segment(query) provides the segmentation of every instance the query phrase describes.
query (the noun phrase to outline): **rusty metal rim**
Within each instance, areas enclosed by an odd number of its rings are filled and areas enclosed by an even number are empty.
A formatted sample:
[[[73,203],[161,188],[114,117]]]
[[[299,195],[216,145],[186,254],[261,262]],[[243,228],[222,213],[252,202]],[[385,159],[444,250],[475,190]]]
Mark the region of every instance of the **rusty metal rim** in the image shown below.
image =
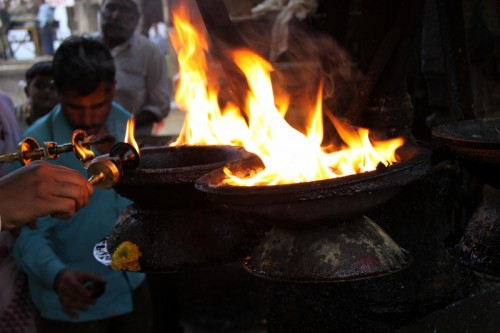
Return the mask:
[[[260,243],[244,261],[244,268],[254,275],[269,279],[296,282],[337,282],[372,278],[398,272],[409,266],[411,262],[411,257],[408,252],[404,250],[377,224],[365,215],[350,219],[346,219],[340,223],[325,225],[304,229],[299,229],[284,227],[276,227],[271,229]]]
[[[448,256],[458,263],[475,271],[486,274],[496,276],[500,276],[500,264],[499,259],[491,256],[486,256],[486,255],[481,258],[477,258],[470,253],[460,248],[460,242],[461,236],[457,233],[447,237],[444,242],[445,246],[445,250]]]
[[[266,279],[268,280],[284,282],[303,283],[313,284],[318,283],[334,283],[351,282],[382,277],[401,272],[410,267],[413,261],[412,257],[408,251],[402,248],[401,248],[404,258],[405,264],[397,269],[389,271],[383,271],[371,274],[342,277],[337,277],[333,276],[330,278],[312,278],[308,280],[304,279],[296,279],[277,274],[274,272],[260,272],[255,270],[250,267],[249,263],[251,259],[251,255],[246,257],[243,262],[243,267],[245,271],[257,277]]]
[[[480,132],[486,128],[500,130],[500,118],[486,118],[484,119],[479,119],[455,121],[450,123],[438,126],[432,129],[432,136],[438,141],[450,145],[464,148],[487,149],[491,149],[500,150],[500,131],[496,138],[473,137],[473,132]]]
[[[367,190],[371,191],[384,188],[407,184],[413,180],[413,178],[418,177],[427,172],[430,166],[429,160],[431,152],[424,148],[408,146],[399,149],[403,162],[379,170],[348,176],[336,178],[302,183],[267,186],[259,186],[245,187],[214,184],[210,181],[218,177],[221,178],[222,170],[218,169],[209,173],[198,179],[195,185],[198,190],[214,195],[243,196],[263,196],[267,195],[292,196],[300,200],[310,200],[316,197],[324,198],[329,196],[347,194],[354,192],[359,192],[356,188],[356,184],[365,187],[359,190]],[[410,159],[405,159],[408,155]],[[405,175],[401,175],[402,171]]]
[[[224,166],[229,161],[221,161],[210,163],[193,165],[176,167],[160,168],[144,168],[139,166],[139,168],[132,170],[128,170],[125,176],[129,175],[148,174],[156,174],[160,173],[164,174],[173,173],[177,174],[185,172],[195,172],[199,170],[213,169]],[[235,157],[228,160],[233,161],[239,159],[236,155],[238,152],[244,155],[245,151],[244,148],[238,146],[220,145],[194,146],[189,146],[158,147],[146,147],[141,149],[141,155],[151,152],[158,153],[161,151],[170,152],[191,150],[194,151],[202,149],[221,149],[234,150]]]

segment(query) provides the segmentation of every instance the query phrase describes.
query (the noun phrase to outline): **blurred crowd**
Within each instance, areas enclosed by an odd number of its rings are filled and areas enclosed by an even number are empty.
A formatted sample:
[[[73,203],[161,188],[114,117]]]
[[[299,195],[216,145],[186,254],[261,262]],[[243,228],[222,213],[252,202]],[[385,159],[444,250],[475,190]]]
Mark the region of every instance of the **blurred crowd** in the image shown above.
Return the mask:
[[[110,190],[94,189],[86,179],[86,170],[76,156],[63,155],[49,162],[35,161],[23,166],[18,163],[0,163],[0,282],[0,332],[150,332],[155,322],[150,288],[145,273],[112,270],[95,261],[92,248],[110,232],[121,211],[132,202]],[[31,23],[40,44],[36,53],[48,57],[35,63],[25,72],[23,90],[26,98],[24,103],[15,106],[10,95],[0,91],[0,155],[14,153],[22,138],[32,138],[39,142],[67,142],[77,128],[97,137],[111,136],[124,139],[127,120],[135,118],[135,134],[138,138],[151,136],[154,127],[164,119],[170,111],[171,85],[167,69],[169,47],[166,24],[160,19],[149,23],[146,30],[142,31],[143,3],[138,0],[103,0],[98,7],[98,28],[79,34],[61,34],[67,27],[66,19],[57,12],[65,6],[48,0],[39,0],[36,4],[36,16],[18,22],[20,15],[11,15],[6,2],[2,0],[2,55],[7,61],[15,55],[9,43],[8,34],[10,29]],[[110,142],[92,146],[95,155],[107,154],[111,147]]]

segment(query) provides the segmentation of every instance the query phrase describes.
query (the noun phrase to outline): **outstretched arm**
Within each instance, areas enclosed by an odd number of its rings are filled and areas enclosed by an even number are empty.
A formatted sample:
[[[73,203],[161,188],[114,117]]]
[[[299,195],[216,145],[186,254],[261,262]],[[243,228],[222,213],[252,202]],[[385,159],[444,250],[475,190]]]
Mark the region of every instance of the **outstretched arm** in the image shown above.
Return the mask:
[[[0,215],[2,223],[2,229],[12,229],[26,223],[33,224],[37,218],[47,215],[62,219],[70,219],[76,211],[86,205],[93,192],[93,188],[83,176],[77,171],[61,166],[54,165],[43,161],[36,161],[16,170],[0,179]]]

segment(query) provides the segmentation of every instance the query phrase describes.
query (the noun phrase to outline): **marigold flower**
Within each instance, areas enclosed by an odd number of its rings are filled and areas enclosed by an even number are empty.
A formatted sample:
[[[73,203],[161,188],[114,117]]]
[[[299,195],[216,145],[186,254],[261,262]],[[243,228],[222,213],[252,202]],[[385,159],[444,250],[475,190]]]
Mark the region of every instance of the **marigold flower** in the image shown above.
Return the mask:
[[[142,253],[137,245],[129,241],[123,241],[117,248],[112,255],[111,268],[117,270],[138,271],[141,269],[140,265],[138,261],[142,254]]]

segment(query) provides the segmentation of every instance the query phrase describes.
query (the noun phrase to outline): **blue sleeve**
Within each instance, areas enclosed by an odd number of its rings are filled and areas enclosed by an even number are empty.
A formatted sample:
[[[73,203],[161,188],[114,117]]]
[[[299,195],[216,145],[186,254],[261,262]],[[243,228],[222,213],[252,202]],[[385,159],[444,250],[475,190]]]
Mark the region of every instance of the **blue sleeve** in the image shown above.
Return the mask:
[[[19,237],[14,244],[14,257],[19,267],[31,278],[35,278],[41,282],[47,289],[53,289],[54,280],[59,271],[66,267],[54,252],[54,245],[48,237],[50,230],[58,221],[50,217],[38,218],[36,229],[31,229],[27,226],[23,226]]]

